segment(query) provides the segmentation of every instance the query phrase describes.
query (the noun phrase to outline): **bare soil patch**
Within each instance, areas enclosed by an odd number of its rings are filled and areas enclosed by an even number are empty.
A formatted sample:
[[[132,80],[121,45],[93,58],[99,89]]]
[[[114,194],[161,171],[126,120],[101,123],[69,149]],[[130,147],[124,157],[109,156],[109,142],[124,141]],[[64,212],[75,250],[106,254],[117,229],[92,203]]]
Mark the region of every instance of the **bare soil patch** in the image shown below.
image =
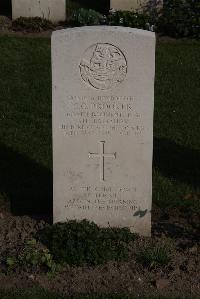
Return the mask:
[[[153,221],[152,238],[148,238],[140,237],[134,241],[130,250],[130,257],[128,262],[117,262],[111,261],[105,264],[94,267],[85,265],[81,267],[65,265],[60,270],[55,273],[47,273],[42,269],[35,268],[29,269],[18,267],[9,272],[5,264],[6,257],[18,254],[26,241],[35,236],[38,231],[45,227],[48,223],[47,219],[37,219],[36,217],[24,216],[14,216],[4,207],[0,211],[0,288],[6,289],[15,288],[27,288],[35,286],[39,286],[52,291],[61,292],[70,295],[85,293],[130,293],[141,295],[176,295],[180,296],[192,295],[200,299],[200,247],[198,235],[199,214],[188,215],[175,209],[162,209],[154,208]],[[167,242],[173,245],[173,252],[170,263],[166,266],[152,268],[146,267],[137,261],[134,257],[134,253],[145,246],[150,246],[159,242]]]

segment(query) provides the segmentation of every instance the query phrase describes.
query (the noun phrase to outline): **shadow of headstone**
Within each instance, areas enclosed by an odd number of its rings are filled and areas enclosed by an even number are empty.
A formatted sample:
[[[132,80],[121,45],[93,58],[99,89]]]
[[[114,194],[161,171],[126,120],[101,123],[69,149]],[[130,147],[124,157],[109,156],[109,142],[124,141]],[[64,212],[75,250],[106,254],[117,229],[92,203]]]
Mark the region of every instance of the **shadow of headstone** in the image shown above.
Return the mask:
[[[158,138],[154,137],[154,152],[153,163],[154,167],[158,169],[165,177],[172,178],[179,181],[187,184],[196,188],[200,188],[200,151],[192,149],[179,145],[172,141],[165,138]]]
[[[39,164],[27,157],[13,150],[2,144],[0,144],[0,191],[10,200],[11,212],[15,215],[37,215],[37,216],[41,215],[48,216],[48,218],[52,218],[52,171]]]

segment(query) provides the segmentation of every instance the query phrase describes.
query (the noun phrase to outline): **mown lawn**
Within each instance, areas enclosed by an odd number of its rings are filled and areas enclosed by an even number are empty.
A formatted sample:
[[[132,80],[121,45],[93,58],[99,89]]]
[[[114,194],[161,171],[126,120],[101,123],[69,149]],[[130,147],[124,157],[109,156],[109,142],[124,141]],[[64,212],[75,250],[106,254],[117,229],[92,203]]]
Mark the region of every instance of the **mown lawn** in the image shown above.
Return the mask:
[[[195,210],[200,210],[200,114],[200,83],[200,42],[189,40],[178,40],[180,41],[158,42],[157,46],[156,65],[155,104],[154,139],[154,162],[153,167],[154,171],[153,184],[153,199],[154,203],[162,207],[169,206],[188,208]]]
[[[0,198],[2,202],[10,202],[13,211],[17,213],[29,212],[40,213],[50,212],[52,208],[52,151],[51,118],[51,72],[50,49],[50,38],[28,38],[0,37],[0,161],[1,165],[0,176]],[[175,207],[193,210],[200,209],[199,199],[200,195],[200,114],[200,42],[189,40],[161,40],[157,42],[156,63],[154,134],[153,190],[153,203],[161,207]]]

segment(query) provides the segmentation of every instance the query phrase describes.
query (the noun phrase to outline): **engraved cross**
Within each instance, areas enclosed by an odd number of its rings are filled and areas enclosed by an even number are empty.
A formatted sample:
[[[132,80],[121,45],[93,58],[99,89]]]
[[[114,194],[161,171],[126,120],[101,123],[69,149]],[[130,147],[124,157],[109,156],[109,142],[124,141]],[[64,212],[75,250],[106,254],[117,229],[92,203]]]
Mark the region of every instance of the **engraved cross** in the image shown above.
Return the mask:
[[[105,158],[112,158],[116,159],[116,152],[114,153],[106,154],[105,151],[105,141],[100,141],[100,153],[89,153],[89,158],[91,158],[96,157],[100,159],[100,179],[101,181],[105,181]]]

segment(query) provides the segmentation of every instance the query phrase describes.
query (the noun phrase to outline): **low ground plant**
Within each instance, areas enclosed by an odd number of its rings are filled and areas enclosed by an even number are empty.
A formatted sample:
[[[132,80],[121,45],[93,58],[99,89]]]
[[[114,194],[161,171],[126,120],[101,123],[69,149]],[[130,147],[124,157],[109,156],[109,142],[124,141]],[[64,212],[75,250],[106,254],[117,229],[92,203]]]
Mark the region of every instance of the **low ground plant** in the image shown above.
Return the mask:
[[[45,30],[53,29],[54,27],[51,21],[48,20],[44,18],[36,17],[18,17],[13,23],[13,27],[18,30],[23,30],[28,31],[39,32]]]
[[[138,262],[139,262],[145,267],[152,269],[160,267],[164,267],[168,265],[171,259],[171,255],[172,249],[171,244],[163,243],[161,244],[157,243],[159,244],[152,245],[148,245],[138,252],[137,257]]]
[[[35,239],[33,239],[26,241],[25,244],[20,247],[14,254],[8,253],[5,260],[6,269],[8,273],[12,272],[16,270],[16,268],[19,268],[29,272],[29,271],[33,272],[42,271],[50,273],[54,273],[57,269],[57,265],[55,263],[51,254],[47,248],[43,248]],[[16,254],[17,252],[18,250],[18,254]]]
[[[174,37],[191,37],[200,38],[200,0],[165,0],[163,8],[162,13],[157,22],[157,31],[165,35],[168,35]]]
[[[8,17],[0,15],[0,30],[10,29],[12,27],[12,23],[10,19]]]
[[[130,229],[104,228],[99,228],[95,223],[84,220],[80,222],[72,221],[65,223],[58,223],[43,230],[40,235],[40,240],[46,245],[57,262],[79,265],[86,263],[90,265],[96,265],[112,260],[127,260],[129,252],[128,248],[128,244],[134,240],[137,237],[128,230]]]
[[[82,26],[95,25],[99,25],[103,23],[104,19],[103,15],[96,11],[91,9],[87,10],[89,9],[79,8],[81,9],[78,9],[74,12],[73,13],[69,19],[69,25],[74,26]]]
[[[118,11],[114,12],[114,11],[109,15],[107,17],[107,21],[108,25],[118,26],[122,26],[136,28],[149,30],[153,31],[154,29],[154,25],[151,21],[151,20],[150,16],[146,13],[140,13],[132,11]]]

